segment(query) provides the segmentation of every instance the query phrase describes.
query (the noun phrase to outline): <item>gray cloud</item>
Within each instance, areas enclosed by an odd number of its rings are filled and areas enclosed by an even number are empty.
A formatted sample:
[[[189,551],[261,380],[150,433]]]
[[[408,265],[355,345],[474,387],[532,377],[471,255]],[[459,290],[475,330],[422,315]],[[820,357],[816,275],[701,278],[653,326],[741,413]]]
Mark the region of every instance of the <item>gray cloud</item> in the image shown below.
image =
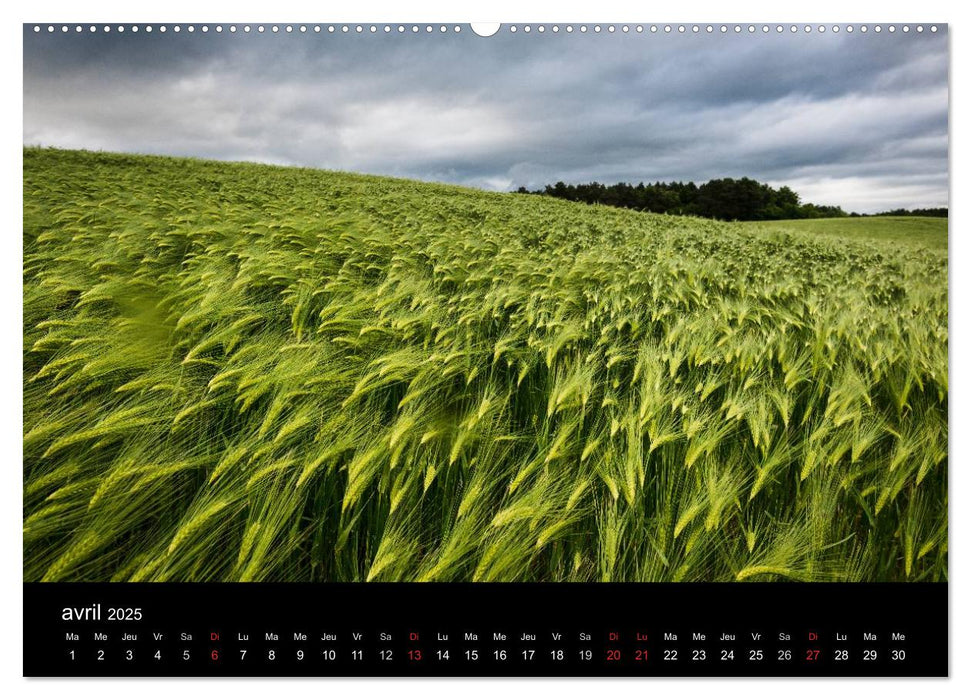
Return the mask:
[[[806,200],[861,211],[948,204],[948,42],[946,32],[788,35],[508,34],[485,39],[470,34],[312,34],[36,33],[24,27],[24,142],[28,144],[264,161],[448,181],[491,189],[539,186],[548,182],[690,180],[746,176],[795,188]]]

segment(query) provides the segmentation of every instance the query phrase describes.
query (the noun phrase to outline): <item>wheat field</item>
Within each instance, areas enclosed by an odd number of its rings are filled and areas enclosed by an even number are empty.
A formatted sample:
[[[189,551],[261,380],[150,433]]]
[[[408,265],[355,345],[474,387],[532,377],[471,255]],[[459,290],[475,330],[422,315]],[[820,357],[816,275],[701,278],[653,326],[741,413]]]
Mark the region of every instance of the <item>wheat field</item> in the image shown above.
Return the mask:
[[[39,149],[24,149],[23,392],[24,579],[34,581],[939,581],[947,578],[948,297],[947,245],[862,239],[776,224],[759,227],[590,206],[528,195],[489,193],[443,185],[295,168]]]

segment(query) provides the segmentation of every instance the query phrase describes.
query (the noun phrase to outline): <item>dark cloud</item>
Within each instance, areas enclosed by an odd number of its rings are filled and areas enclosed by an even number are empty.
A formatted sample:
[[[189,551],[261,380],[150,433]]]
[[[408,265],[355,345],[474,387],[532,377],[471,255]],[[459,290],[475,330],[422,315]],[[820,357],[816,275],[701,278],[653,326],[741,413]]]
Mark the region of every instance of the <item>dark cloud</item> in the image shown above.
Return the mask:
[[[442,180],[497,190],[564,181],[706,180],[714,177],[745,176],[792,186],[810,200],[866,212],[900,206],[943,206],[948,202],[948,41],[946,32],[734,35],[507,33],[484,39],[467,31],[460,34],[254,33],[36,33],[24,27],[24,142],[29,144],[254,160]]]

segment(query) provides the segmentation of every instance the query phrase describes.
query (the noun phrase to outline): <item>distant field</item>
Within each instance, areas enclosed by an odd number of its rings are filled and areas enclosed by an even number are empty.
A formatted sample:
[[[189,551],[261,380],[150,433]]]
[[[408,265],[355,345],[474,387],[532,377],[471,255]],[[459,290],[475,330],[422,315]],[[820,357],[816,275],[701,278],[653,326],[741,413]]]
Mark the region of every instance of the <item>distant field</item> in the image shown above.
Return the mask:
[[[785,230],[793,232],[808,233],[867,241],[884,241],[947,250],[948,234],[948,219],[929,217],[847,217],[831,219],[815,219],[765,222],[746,222],[740,225],[759,231]]]
[[[938,581],[947,579],[948,339],[947,261],[942,222],[923,219],[783,222],[756,226],[650,214],[539,197],[306,169],[66,151],[24,149],[23,390],[24,580],[157,581]]]

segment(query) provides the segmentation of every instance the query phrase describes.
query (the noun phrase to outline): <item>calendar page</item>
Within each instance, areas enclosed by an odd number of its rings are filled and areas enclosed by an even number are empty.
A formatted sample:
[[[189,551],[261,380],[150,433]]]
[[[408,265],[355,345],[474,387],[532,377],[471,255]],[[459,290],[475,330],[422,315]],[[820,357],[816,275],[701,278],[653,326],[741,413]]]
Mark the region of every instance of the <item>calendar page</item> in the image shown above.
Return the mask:
[[[949,51],[947,23],[218,23],[26,23],[23,33],[23,568],[25,676],[798,676],[948,676],[948,325]]]

